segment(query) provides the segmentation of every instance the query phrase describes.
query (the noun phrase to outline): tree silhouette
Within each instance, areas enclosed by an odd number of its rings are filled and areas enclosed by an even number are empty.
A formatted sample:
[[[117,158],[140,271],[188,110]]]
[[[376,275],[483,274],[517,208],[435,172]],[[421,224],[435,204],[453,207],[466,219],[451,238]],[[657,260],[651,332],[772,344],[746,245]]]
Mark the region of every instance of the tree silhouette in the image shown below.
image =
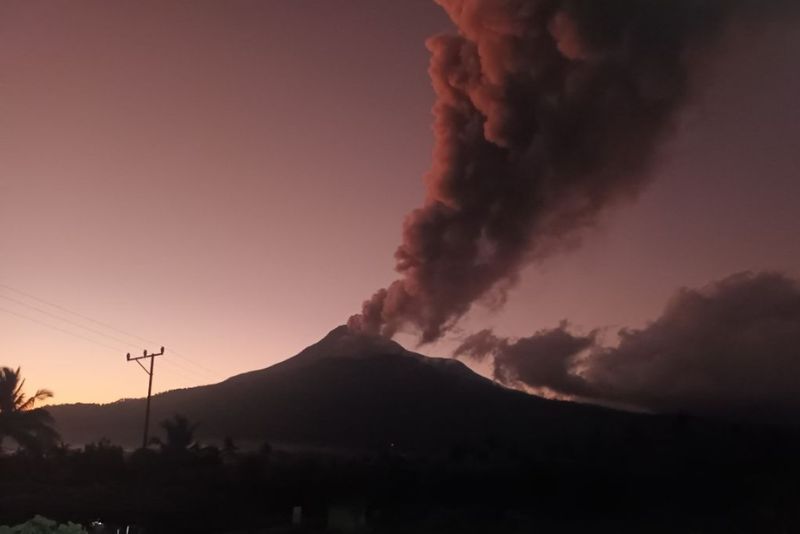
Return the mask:
[[[238,448],[235,443],[232,437],[227,436],[224,438],[224,442],[222,451],[227,454],[233,455],[237,452]]]
[[[49,398],[53,396],[51,391],[44,389],[37,390],[31,397],[27,397],[23,390],[25,382],[21,375],[21,370],[18,366],[16,370],[4,366],[0,371],[0,446],[4,438],[12,438],[21,448],[34,452],[41,452],[54,446],[59,442],[59,435],[53,427],[53,419],[46,410],[34,407],[36,402]]]
[[[163,452],[176,453],[186,452],[194,444],[194,433],[198,425],[189,423],[189,419],[182,415],[175,415],[173,418],[162,421],[160,425],[166,433],[166,441],[160,442]]]

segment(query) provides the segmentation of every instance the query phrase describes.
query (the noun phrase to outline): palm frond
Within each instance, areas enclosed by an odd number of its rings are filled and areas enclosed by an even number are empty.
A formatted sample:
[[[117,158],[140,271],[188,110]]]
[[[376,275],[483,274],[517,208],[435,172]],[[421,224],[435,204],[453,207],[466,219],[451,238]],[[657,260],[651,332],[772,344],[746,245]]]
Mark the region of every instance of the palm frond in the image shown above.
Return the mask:
[[[45,389],[40,389],[31,397],[25,400],[24,401],[22,397],[20,404],[18,404],[17,409],[21,411],[32,409],[37,401],[44,400],[53,397],[53,393],[49,390]]]
[[[44,409],[34,407],[36,402],[44,400],[53,396],[52,392],[46,389],[37,390],[29,399],[23,392],[25,381],[21,376],[21,368],[14,369],[3,366],[0,370],[0,440],[5,437],[11,438],[23,449],[36,453],[40,453],[51,449],[57,445],[60,439],[58,433],[54,427],[54,421],[51,415]]]

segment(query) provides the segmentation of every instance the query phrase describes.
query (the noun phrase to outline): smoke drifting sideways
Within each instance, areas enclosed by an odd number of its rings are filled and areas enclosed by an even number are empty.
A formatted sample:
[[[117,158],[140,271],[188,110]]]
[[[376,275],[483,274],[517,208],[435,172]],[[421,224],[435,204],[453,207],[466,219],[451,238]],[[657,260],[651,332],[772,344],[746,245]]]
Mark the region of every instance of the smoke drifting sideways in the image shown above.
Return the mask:
[[[514,341],[496,336],[488,329],[468,337],[455,352],[455,356],[478,359],[492,358],[495,378],[506,385],[547,391],[558,396],[615,406],[665,413],[685,413],[753,418],[762,421],[796,421],[800,410],[800,390],[796,387],[800,376],[800,283],[781,274],[748,272],[734,275],[699,290],[682,289],[671,300],[660,317],[642,329],[620,331],[617,347],[602,347],[595,332],[584,335],[572,333],[567,324]]]
[[[401,244],[395,254],[399,279],[364,302],[361,313],[350,318],[350,328],[392,337],[401,328],[419,332],[422,343],[437,340],[478,302],[500,307],[523,267],[579,243],[582,231],[595,224],[602,213],[620,203],[634,199],[646,184],[660,142],[670,133],[677,113],[692,93],[692,68],[720,37],[727,21],[743,10],[759,16],[792,2],[781,0],[462,0],[437,0],[457,26],[459,35],[439,35],[426,42],[432,56],[429,71],[435,92],[433,164],[425,179],[427,190],[424,205],[407,215]]]

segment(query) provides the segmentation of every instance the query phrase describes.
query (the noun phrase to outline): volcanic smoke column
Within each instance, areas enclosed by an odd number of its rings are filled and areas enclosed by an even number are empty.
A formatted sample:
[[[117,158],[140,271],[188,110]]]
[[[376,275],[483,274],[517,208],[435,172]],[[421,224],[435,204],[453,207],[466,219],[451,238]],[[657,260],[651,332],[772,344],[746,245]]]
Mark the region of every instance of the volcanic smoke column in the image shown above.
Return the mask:
[[[460,34],[435,36],[426,43],[432,55],[429,71],[436,94],[433,165],[425,179],[427,194],[423,206],[410,213],[404,222],[403,241],[395,253],[400,278],[365,302],[361,313],[350,318],[350,328],[391,336],[404,326],[419,329],[422,343],[436,340],[479,300],[501,304],[524,264],[540,260],[579,240],[581,230],[592,225],[603,211],[621,201],[634,199],[647,181],[647,170],[658,144],[670,131],[673,119],[690,90],[689,75],[693,61],[717,34],[732,9],[784,3],[778,0],[557,0],[437,0],[457,26]]]

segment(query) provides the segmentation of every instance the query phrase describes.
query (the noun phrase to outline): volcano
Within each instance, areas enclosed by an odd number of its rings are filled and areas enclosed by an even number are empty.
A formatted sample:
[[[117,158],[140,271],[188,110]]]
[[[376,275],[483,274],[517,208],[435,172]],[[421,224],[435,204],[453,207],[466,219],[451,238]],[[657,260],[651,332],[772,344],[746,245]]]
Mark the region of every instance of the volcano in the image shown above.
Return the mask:
[[[397,343],[381,336],[357,333],[342,325],[295,356],[270,367],[234,376],[220,383],[162,393],[152,397],[152,435],[160,433],[154,424],[180,413],[198,424],[197,437],[201,442],[218,442],[227,437],[242,442],[357,450],[378,450],[390,447],[400,450],[440,449],[478,440],[499,440],[531,443],[570,440],[606,429],[622,421],[645,417],[581,404],[545,399],[503,387],[477,374],[457,360],[429,357],[406,350]],[[74,404],[48,407],[65,442],[80,445],[104,438],[129,447],[139,445],[145,399],[127,399],[104,405]]]

